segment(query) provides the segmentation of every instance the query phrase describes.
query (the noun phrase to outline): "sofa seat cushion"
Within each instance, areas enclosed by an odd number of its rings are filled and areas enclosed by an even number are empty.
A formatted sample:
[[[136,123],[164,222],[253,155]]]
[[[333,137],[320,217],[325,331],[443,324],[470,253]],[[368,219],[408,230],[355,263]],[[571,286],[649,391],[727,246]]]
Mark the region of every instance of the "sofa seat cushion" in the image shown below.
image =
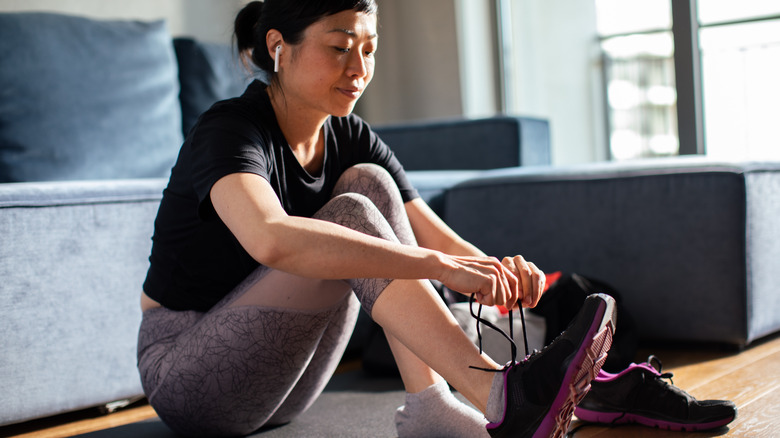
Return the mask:
[[[182,140],[177,67],[171,40],[164,22],[105,21],[48,13],[1,13],[0,18],[0,162],[0,182],[47,181],[60,180],[159,177],[167,175],[174,161]]]
[[[0,426],[85,408],[141,395],[142,389],[136,363],[136,345],[141,316],[139,296],[148,265],[154,219],[167,179],[135,179],[131,180],[48,182],[0,184],[0,321],[0,394],[4,394],[0,416]]]

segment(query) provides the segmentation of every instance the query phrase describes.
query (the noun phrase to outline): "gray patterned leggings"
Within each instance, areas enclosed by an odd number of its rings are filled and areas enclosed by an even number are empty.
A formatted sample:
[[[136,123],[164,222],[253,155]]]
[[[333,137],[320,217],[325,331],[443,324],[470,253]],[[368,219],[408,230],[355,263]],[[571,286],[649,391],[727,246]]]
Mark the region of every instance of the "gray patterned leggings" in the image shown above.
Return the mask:
[[[156,412],[171,429],[183,435],[225,436],[246,435],[265,425],[284,424],[306,410],[320,394],[335,370],[352,333],[360,305],[370,314],[375,301],[392,279],[359,279],[343,281],[306,279],[261,266],[212,309],[205,313],[154,308],[144,312],[138,339],[138,365],[144,390]],[[416,244],[398,189],[390,175],[380,166],[362,164],[349,169],[341,176],[330,201],[314,216],[372,235],[412,245]],[[295,298],[290,305],[280,306],[282,296]]]

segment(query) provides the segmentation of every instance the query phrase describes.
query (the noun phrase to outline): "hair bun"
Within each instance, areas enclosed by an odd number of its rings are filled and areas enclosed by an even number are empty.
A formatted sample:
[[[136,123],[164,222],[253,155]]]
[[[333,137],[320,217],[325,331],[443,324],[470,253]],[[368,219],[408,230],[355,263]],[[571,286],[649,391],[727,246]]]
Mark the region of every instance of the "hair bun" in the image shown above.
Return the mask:
[[[245,53],[255,48],[255,28],[262,14],[263,3],[259,1],[252,1],[245,6],[237,15],[234,24],[234,28],[237,47],[239,53]]]

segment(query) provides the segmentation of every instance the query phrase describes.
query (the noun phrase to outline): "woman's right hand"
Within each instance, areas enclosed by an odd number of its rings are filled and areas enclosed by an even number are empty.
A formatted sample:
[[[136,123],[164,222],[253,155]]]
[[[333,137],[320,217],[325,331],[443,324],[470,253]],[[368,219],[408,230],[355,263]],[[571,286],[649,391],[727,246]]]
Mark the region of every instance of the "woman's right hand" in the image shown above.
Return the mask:
[[[490,306],[499,305],[512,309],[522,297],[520,281],[511,269],[501,263],[497,258],[490,257],[448,256],[449,267],[439,280],[450,289],[466,295],[474,294],[477,301],[481,304]]]

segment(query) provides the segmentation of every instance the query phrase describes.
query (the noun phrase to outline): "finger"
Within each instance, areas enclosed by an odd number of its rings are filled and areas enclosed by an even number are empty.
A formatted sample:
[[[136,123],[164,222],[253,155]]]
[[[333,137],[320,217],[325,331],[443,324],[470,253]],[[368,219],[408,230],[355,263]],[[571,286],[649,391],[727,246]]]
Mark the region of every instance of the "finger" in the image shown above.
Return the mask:
[[[505,306],[509,295],[508,293],[510,286],[505,274],[503,266],[496,259],[490,261],[494,264],[491,266],[493,278],[495,279],[494,284],[496,288],[495,293],[494,305],[498,305]]]
[[[502,305],[508,308],[514,300],[514,287],[513,274],[502,264],[495,258],[497,266],[496,267],[500,275],[502,289],[501,293],[503,302]]]
[[[546,277],[542,271],[532,262],[528,262],[528,264],[531,269],[533,273],[532,278],[534,288],[533,293],[533,297],[531,305],[528,307],[535,307],[538,303],[543,293],[546,281]]]
[[[507,266],[502,262],[503,271],[507,281],[509,289],[507,290],[508,294],[505,305],[509,310],[513,309],[516,305],[521,296],[521,285],[520,281],[511,267]]]
[[[496,295],[498,287],[497,288],[498,278],[494,275],[487,275],[483,283],[483,288],[485,288],[481,291],[482,299],[481,304],[489,306],[493,306],[498,304]]]
[[[520,255],[516,255],[513,259],[515,265],[518,273],[518,277],[521,283],[522,295],[521,300],[523,307],[529,307],[533,302],[533,295],[534,291],[533,280],[533,272],[527,261]]]
[[[504,257],[501,262],[502,265],[508,273],[507,276],[510,283],[511,293],[510,297],[507,301],[506,307],[511,310],[515,308],[522,295],[522,286],[519,278],[517,275],[517,269],[512,258],[508,257]]]

